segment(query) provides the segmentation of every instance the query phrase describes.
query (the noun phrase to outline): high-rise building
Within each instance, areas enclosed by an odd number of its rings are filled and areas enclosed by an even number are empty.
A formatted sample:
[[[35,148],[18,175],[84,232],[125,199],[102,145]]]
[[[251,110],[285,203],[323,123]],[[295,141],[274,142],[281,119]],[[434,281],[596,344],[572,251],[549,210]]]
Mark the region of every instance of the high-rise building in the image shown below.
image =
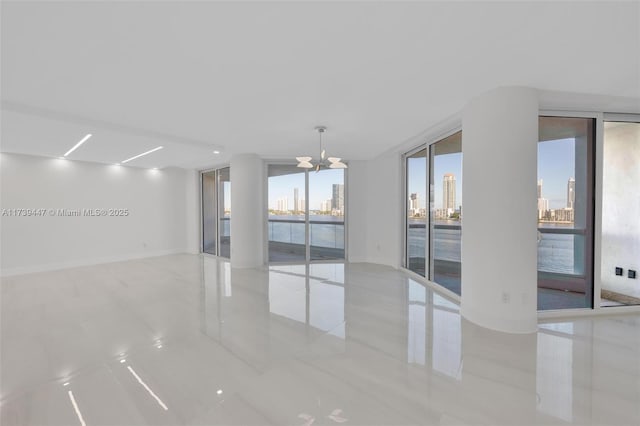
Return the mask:
[[[297,207],[298,212],[305,212],[306,210],[306,204],[305,206],[306,201],[305,198],[301,198],[298,202]]]
[[[567,202],[566,207],[570,209],[574,209],[575,201],[575,180],[573,177],[568,180],[567,185]]]
[[[333,192],[331,202],[331,210],[336,210],[344,213],[344,184],[333,184]]]
[[[538,180],[537,189],[537,198],[540,199],[542,198],[542,190],[543,180],[541,179]]]
[[[411,193],[410,196],[410,203],[409,208],[410,214],[415,217],[418,213],[419,209],[419,203],[418,194],[416,193]]]
[[[329,200],[323,201],[320,204],[320,211],[325,212],[330,212],[332,209],[332,199],[327,199]]]
[[[443,178],[443,208],[451,211],[451,212],[455,211],[456,203],[456,180],[454,175],[450,173],[446,173]]]
[[[293,203],[294,214],[299,212],[300,211],[299,204],[299,190],[298,188],[294,188],[294,205]]]
[[[543,180],[539,179],[537,184],[538,204],[537,202],[538,208],[538,219],[543,219],[547,218],[546,213],[549,209],[549,203],[548,199],[543,198],[542,194]]]
[[[282,197],[284,198],[279,198],[277,201],[277,210],[280,212],[284,212],[288,211],[288,198],[286,197]]]

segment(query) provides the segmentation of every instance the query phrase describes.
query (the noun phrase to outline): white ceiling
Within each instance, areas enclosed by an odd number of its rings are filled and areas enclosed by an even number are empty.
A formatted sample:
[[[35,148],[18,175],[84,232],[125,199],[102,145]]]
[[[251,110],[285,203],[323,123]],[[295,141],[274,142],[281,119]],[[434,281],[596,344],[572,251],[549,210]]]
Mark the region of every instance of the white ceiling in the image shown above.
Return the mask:
[[[636,2],[541,2],[537,3],[433,2],[279,2],[52,2],[2,2],[2,151],[60,156],[89,132],[95,136],[70,156],[75,159],[113,163],[160,145],[166,148],[130,164],[143,167],[201,167],[226,161],[233,153],[254,152],[269,158],[287,158],[317,151],[316,124],[327,124],[326,144],[329,154],[349,159],[368,159],[405,141],[460,110],[472,96],[501,85],[527,85],[545,90],[590,94],[640,99],[640,4]],[[216,157],[212,149],[224,151]]]

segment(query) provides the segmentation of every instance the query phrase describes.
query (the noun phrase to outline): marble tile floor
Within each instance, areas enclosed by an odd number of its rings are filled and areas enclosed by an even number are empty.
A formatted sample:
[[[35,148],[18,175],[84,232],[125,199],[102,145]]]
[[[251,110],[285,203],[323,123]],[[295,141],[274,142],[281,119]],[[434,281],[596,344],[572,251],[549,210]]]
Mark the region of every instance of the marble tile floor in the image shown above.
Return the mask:
[[[538,334],[506,335],[477,327],[459,316],[458,306],[392,268],[369,264],[325,264],[278,266],[248,270],[232,270],[227,260],[184,254],[11,277],[2,279],[0,410],[0,424],[7,425],[337,425],[379,425],[438,424],[504,425],[563,424],[640,425],[640,315],[591,318],[540,324]]]

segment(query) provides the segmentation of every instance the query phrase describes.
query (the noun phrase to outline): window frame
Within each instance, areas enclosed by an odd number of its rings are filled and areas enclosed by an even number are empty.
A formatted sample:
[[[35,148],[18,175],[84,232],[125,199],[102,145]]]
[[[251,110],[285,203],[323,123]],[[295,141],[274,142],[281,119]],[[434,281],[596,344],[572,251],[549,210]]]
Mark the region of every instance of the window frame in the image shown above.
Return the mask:
[[[296,163],[290,160],[274,159],[263,160],[263,224],[264,222],[263,242],[264,264],[269,265],[282,265],[289,264],[294,265],[324,263],[348,263],[349,259],[348,243],[349,239],[348,225],[349,211],[349,186],[348,182],[349,168],[343,169],[344,195],[344,217],[343,221],[344,233],[344,257],[341,259],[327,259],[311,260],[311,253],[309,207],[309,174],[312,171],[308,169],[302,169],[305,174],[305,185],[304,189],[305,199],[305,259],[300,261],[270,262],[269,255],[269,165],[282,166],[296,166]],[[343,161],[348,167],[349,161]]]

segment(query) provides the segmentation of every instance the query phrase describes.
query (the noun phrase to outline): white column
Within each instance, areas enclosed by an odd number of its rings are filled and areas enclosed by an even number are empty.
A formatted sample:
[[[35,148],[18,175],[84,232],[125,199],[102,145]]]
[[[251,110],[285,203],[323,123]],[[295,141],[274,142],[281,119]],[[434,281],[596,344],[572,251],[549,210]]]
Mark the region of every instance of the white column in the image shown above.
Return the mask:
[[[463,166],[462,285],[461,314],[468,320],[483,327],[510,333],[524,333],[535,332],[537,327],[537,156],[538,130],[538,95],[535,89],[517,87],[503,87],[488,92],[471,101],[464,109],[462,122]]]
[[[231,191],[231,264],[233,268],[250,268],[264,265],[264,243],[263,239],[264,219],[264,211],[263,194],[264,180],[263,161],[255,154],[239,154],[232,156],[230,163]]]

